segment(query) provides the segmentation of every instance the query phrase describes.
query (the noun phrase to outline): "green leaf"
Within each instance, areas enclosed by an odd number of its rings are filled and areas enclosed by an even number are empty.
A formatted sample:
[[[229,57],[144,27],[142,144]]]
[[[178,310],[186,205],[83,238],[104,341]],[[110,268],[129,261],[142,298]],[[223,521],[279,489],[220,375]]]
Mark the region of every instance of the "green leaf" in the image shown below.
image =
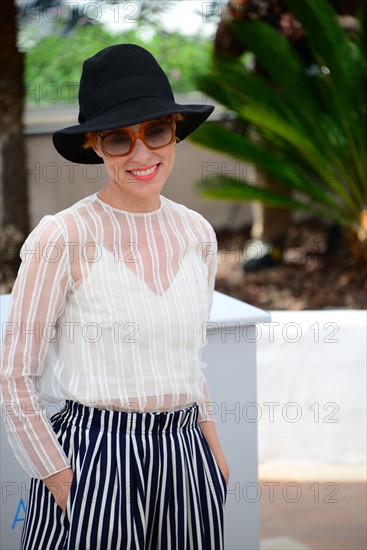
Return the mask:
[[[351,41],[337,20],[337,13],[327,0],[305,0],[301,3],[296,0],[287,0],[290,9],[307,30],[309,38],[308,42],[316,60],[325,70],[325,83],[329,91],[331,103],[335,106],[335,116],[339,118],[342,127],[357,170],[362,177],[362,167],[359,161],[358,146],[361,142],[362,137],[359,131],[359,127],[355,123],[356,108],[353,81],[361,68],[355,55],[356,51]]]
[[[260,201],[270,206],[295,210],[302,209],[310,212],[319,216],[327,217],[344,224],[348,224],[350,220],[340,212],[321,208],[316,204],[302,202],[296,199],[290,198],[280,194],[254,186],[243,181],[239,181],[228,176],[224,177],[214,177],[208,182],[198,181],[194,184],[201,190],[201,194],[205,197],[219,200],[244,201]]]
[[[284,188],[295,189],[297,198],[288,199],[288,208],[316,209],[320,215],[330,217],[355,227],[367,202],[367,63],[366,40],[367,6],[363,8],[359,35],[355,41],[351,40],[341,28],[327,0],[289,0],[290,9],[302,24],[312,54],[312,64],[309,68],[285,37],[265,23],[257,21],[248,22],[236,21],[232,23],[232,31],[255,56],[263,70],[261,75],[249,71],[238,61],[212,63],[199,78],[200,88],[232,111],[233,120],[224,121],[222,125],[207,123],[191,137],[194,141],[244,161],[254,163],[258,169]],[[285,205],[285,198],[271,196],[255,188],[247,189],[247,181],[237,182],[237,187],[225,181],[223,172],[213,188],[213,181],[201,190],[208,196],[254,197],[269,204]]]
[[[319,184],[317,182],[320,178],[319,170],[302,175],[303,165],[297,160],[293,163],[287,155],[282,155],[272,150],[267,149],[263,145],[254,143],[254,140],[249,139],[216,123],[207,123],[199,128],[190,139],[198,144],[203,145],[212,149],[219,150],[236,158],[252,163],[260,170],[276,181],[281,183],[289,188],[294,188],[303,193],[319,201],[332,207],[337,207],[337,202],[334,196]]]
[[[304,109],[298,115],[311,127],[317,129],[317,123],[312,117],[312,112],[315,107],[315,102],[311,93],[309,93],[309,80],[306,75],[304,66],[286,38],[268,24],[259,21],[251,22],[236,21],[231,24],[232,30],[241,41],[255,54],[257,59],[265,69],[269,76],[276,86],[277,90],[277,95],[282,98],[283,103],[289,105],[293,108],[299,106],[301,96]]]

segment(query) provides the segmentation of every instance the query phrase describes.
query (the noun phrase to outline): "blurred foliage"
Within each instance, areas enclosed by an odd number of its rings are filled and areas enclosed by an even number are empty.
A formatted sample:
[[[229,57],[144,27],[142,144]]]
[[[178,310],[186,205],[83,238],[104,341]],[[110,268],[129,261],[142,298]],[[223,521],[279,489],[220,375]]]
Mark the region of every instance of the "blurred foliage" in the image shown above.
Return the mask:
[[[361,242],[367,240],[367,2],[359,17],[359,30],[353,39],[341,28],[334,9],[324,0],[286,0],[287,5],[306,33],[310,50],[311,64],[298,55],[287,39],[269,25],[260,21],[236,21],[232,23],[232,32],[254,54],[268,76],[247,69],[240,60],[214,61],[198,78],[198,88],[228,108],[233,114],[234,120],[226,123],[207,122],[192,137],[194,142],[251,163],[288,190],[296,192],[291,196],[266,190],[224,173],[207,178],[199,183],[204,197],[239,201],[258,200],[271,206],[305,210],[323,218],[329,218],[351,229]]]
[[[161,15],[175,3],[181,0],[135,0],[135,2],[123,2],[119,0],[101,0],[97,2],[77,2],[66,0],[16,0],[18,29],[22,34],[27,28],[32,30],[43,27],[40,34],[59,34],[63,36],[72,35],[74,28],[79,25],[85,26],[98,24],[107,12],[113,20],[116,26],[135,24],[139,27],[148,27],[156,32],[161,32]],[[36,41],[38,36],[33,36],[31,40]]]
[[[44,104],[59,102],[73,103],[77,101],[78,85],[83,61],[104,48],[119,43],[134,43],[145,47],[155,56],[170,79],[174,92],[183,93],[195,90],[195,77],[201,69],[209,64],[211,53],[211,45],[203,38],[199,36],[183,36],[177,33],[166,33],[164,39],[158,33],[149,38],[143,38],[139,30],[129,30],[117,35],[109,33],[102,25],[89,25],[85,27],[79,25],[74,28],[72,37],[66,38],[53,34],[42,38],[36,45],[26,52],[25,67],[26,97],[29,102],[36,101]]]

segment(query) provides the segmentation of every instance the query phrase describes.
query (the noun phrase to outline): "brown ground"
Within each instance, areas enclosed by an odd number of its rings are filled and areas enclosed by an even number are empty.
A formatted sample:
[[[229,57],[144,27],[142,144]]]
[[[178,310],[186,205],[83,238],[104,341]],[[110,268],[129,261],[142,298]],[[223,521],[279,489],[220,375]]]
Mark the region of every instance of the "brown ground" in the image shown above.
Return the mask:
[[[312,481],[304,482],[276,481],[272,480],[273,485],[268,484],[262,487],[262,498],[260,502],[261,532],[261,538],[265,539],[286,536],[291,537],[311,548],[317,550],[365,550],[367,541],[366,530],[366,488],[364,482],[316,482]],[[273,487],[273,494],[269,491]]]
[[[276,267],[254,272],[248,272],[245,276],[242,269],[244,245],[249,238],[249,228],[234,232],[225,231],[217,231],[219,250],[219,259],[216,290],[260,308],[270,310],[292,310],[338,308],[365,309],[367,305],[366,296],[366,262],[353,256],[346,235],[334,235],[331,243],[328,247],[328,229],[318,220],[289,225],[285,241],[284,262]]]

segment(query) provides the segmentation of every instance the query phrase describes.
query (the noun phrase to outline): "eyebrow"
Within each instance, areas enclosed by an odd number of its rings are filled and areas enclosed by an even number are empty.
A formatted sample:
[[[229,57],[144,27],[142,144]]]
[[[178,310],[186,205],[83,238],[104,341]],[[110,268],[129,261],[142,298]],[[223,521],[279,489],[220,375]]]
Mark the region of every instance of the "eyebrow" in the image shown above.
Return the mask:
[[[126,131],[127,130],[125,129],[130,127],[129,126],[125,127],[117,128],[96,133],[101,137],[104,137],[113,133]],[[160,117],[146,121],[145,121],[140,124],[147,124],[161,121],[164,122],[171,122],[171,120],[169,116],[162,116],[164,117]]]

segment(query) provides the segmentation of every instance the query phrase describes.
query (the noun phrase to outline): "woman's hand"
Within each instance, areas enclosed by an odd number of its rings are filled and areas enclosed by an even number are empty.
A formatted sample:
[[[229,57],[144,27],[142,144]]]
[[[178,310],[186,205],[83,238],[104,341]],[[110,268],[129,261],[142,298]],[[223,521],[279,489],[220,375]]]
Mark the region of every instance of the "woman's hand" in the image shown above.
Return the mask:
[[[224,460],[224,464],[220,465],[218,462],[219,467],[224,478],[226,482],[227,487],[228,486],[229,476],[229,469],[227,464]]]
[[[42,480],[46,486],[52,494],[55,499],[56,503],[60,506],[64,513],[66,512],[66,506],[74,474],[71,468],[67,468]]]
[[[229,475],[229,469],[217,435],[216,430],[215,423],[211,421],[202,421],[199,425],[205,438],[207,441],[212,452],[213,452],[215,459],[222,474],[225,479],[227,485],[228,485]]]

